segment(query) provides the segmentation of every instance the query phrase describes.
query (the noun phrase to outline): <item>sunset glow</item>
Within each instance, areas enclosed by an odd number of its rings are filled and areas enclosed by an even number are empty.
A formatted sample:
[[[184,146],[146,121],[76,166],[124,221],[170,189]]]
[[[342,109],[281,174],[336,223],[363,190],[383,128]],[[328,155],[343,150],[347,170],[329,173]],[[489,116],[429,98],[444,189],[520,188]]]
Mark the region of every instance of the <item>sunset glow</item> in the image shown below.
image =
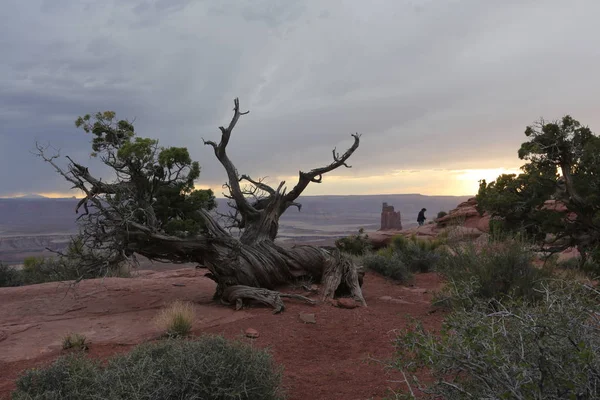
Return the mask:
[[[447,195],[451,196],[476,195],[480,179],[484,179],[489,183],[502,174],[519,174],[519,168],[493,168],[491,169],[419,170],[408,170],[396,171],[388,175],[354,176],[328,175],[324,177],[322,184],[311,184],[303,194],[308,195],[363,195],[386,194],[401,194],[405,193],[429,195]],[[64,193],[59,192],[37,193],[41,195],[50,198],[83,197],[80,193],[75,191]],[[205,189],[212,188],[217,197],[222,197],[221,183],[217,182],[198,184],[196,189]],[[282,180],[286,180],[289,190],[297,180],[297,176],[283,176],[270,179],[267,182],[275,186]],[[6,197],[17,197],[25,195],[25,193],[17,193]]]

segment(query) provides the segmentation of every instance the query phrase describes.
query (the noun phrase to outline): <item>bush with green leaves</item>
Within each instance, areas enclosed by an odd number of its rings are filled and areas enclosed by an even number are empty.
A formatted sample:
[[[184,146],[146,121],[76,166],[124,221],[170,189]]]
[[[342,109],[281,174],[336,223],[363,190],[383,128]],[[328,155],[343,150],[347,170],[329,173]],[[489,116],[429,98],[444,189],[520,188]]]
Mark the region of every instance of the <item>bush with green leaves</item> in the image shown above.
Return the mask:
[[[19,270],[15,267],[2,264],[0,264],[0,287],[8,287],[21,286],[22,284],[21,274]]]
[[[453,246],[450,251],[442,256],[437,269],[446,278],[446,284],[441,293],[437,295],[438,302],[443,302],[449,305],[470,309],[483,300],[493,304],[493,300],[503,300],[510,297],[527,301],[537,301],[543,296],[539,290],[545,281],[550,278],[552,271],[548,268],[537,267],[533,263],[535,255],[524,242],[516,240],[508,240],[499,242],[491,242],[478,247],[473,244],[465,244]]]
[[[362,263],[365,267],[386,277],[393,279],[402,283],[408,282],[412,279],[412,275],[409,269],[402,259],[398,254],[392,253],[387,254],[381,251],[375,254],[370,254],[363,256]]]
[[[426,331],[419,323],[413,328],[401,331],[395,343],[397,354],[392,365],[405,375],[425,370],[432,378],[429,384],[423,385],[414,377],[405,381],[408,386],[399,398],[413,398],[417,388],[432,399],[529,399],[536,400],[569,399],[588,400],[600,398],[600,293],[597,289],[570,281],[554,281],[542,289],[541,300],[536,304],[508,300],[496,303],[497,312],[490,312],[487,302],[479,301],[471,310],[459,309],[450,314],[446,319],[441,332]]]
[[[75,238],[69,245],[64,253],[59,254],[53,257],[31,256],[24,259],[22,268],[18,269],[14,267],[0,265],[0,287],[29,285],[50,282],[90,279],[108,276],[129,277],[129,272],[125,267],[124,263],[108,265],[106,263],[100,268],[96,267],[101,260],[84,246],[80,238]]]
[[[395,253],[397,253],[409,270],[413,272],[428,272],[435,269],[440,259],[440,253],[436,251],[443,242],[439,240],[418,239],[414,236],[407,238],[401,235],[393,237],[391,245]]]
[[[267,351],[255,349],[240,341],[229,341],[219,336],[207,336],[194,340],[168,340],[140,345],[128,354],[115,356],[105,365],[77,353],[59,359],[48,367],[29,371],[17,381],[17,388],[12,395],[14,400],[43,400],[139,399],[155,400],[186,399],[224,400],[231,399],[241,400],[246,399],[276,400],[284,398],[281,388],[282,369],[274,364],[271,355]]]
[[[449,214],[448,213],[444,211],[439,211],[437,215],[437,219],[445,217],[445,216]]]
[[[345,253],[353,255],[363,255],[368,253],[372,250],[372,246],[370,242],[367,234],[365,233],[363,228],[360,228],[357,234],[335,240],[335,244],[336,248]]]

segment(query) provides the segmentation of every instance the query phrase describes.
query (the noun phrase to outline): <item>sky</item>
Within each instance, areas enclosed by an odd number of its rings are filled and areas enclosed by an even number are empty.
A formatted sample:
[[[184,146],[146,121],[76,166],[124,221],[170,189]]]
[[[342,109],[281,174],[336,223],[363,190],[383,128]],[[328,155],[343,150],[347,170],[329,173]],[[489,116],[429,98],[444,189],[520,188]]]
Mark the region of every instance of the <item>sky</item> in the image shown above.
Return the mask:
[[[194,0],[2,0],[0,10],[0,197],[36,193],[54,196],[73,195],[68,184],[32,152],[37,140],[90,167],[97,176],[110,180],[110,174],[89,158],[91,137],[73,126],[77,116],[107,110],[115,111],[120,118],[135,119],[136,133],[158,139],[163,146],[186,146],[203,167],[197,187],[212,187],[218,195],[227,176],[202,139],[219,140],[218,126],[229,123],[234,98],[239,96],[242,109],[251,112],[240,119],[227,150],[240,173],[294,185],[298,172],[329,164],[333,147],[343,151],[352,144],[351,132],[362,133],[361,145],[350,160],[351,169],[341,168],[325,176],[322,184],[312,184],[304,194],[363,194],[418,193],[430,195],[470,195],[476,192],[479,178],[491,180],[502,172],[517,172],[522,163],[516,155],[527,125],[542,117],[553,120],[569,114],[593,129],[599,127],[600,51],[596,26],[600,3],[596,0]]]

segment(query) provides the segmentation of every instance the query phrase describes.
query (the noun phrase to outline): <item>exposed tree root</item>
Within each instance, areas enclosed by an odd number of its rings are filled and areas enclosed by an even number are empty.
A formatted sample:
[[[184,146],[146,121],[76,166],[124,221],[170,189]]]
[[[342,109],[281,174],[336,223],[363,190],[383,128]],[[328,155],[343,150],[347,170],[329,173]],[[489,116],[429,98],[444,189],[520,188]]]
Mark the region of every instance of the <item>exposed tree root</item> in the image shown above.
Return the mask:
[[[236,285],[225,288],[220,299],[225,305],[235,304],[237,311],[243,307],[243,300],[253,300],[272,307],[274,309],[273,313],[276,314],[281,312],[286,308],[281,298],[291,298],[300,300],[310,304],[317,304],[314,300],[308,298],[300,295],[282,293],[271,290],[240,285]]]

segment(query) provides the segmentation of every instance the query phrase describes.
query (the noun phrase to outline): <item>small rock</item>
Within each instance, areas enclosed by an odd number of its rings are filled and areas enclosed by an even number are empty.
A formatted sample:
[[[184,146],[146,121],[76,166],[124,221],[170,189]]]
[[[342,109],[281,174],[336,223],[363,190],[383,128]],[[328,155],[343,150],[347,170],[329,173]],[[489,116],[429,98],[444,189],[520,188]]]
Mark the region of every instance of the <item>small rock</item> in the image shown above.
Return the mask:
[[[383,296],[378,299],[384,301],[388,301],[392,300],[392,296]]]
[[[337,305],[339,308],[352,309],[353,309],[359,306],[357,302],[354,300],[350,298],[341,298],[337,300]]]
[[[315,314],[301,313],[299,315],[300,320],[304,322],[305,323],[316,324]]]
[[[252,328],[247,328],[245,332],[246,337],[253,339],[255,339],[259,337],[259,332],[256,330]]]

